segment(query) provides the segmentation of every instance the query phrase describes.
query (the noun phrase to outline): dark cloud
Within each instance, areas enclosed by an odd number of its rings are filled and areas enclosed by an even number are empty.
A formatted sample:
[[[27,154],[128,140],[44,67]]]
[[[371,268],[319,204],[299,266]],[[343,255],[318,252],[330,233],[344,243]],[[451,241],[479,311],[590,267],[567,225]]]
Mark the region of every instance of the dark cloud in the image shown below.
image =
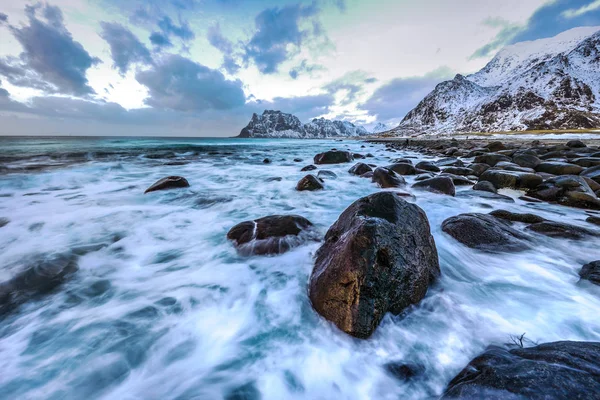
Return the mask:
[[[0,11],[0,24],[4,23],[8,21],[8,15],[4,13],[1,13]]]
[[[150,35],[149,39],[150,41],[155,47],[160,48],[165,48],[172,47],[173,45],[167,36],[159,32],[154,32]]]
[[[102,31],[100,35],[109,45],[114,68],[118,69],[120,73],[124,75],[128,71],[130,66],[135,63],[146,64],[152,64],[152,58],[149,51],[129,29],[118,23],[113,23],[101,22]]]
[[[145,101],[147,105],[158,108],[182,111],[200,111],[208,109],[226,110],[242,106],[245,102],[245,97],[242,87],[242,82],[238,80],[226,80],[222,73],[177,55],[171,55],[159,61],[151,70],[137,72],[136,80],[147,87],[149,91],[149,96]]]
[[[40,75],[36,72],[30,69],[17,57],[8,56],[4,58],[0,58],[0,75],[5,77],[9,83],[15,86],[32,88],[49,93],[53,93],[57,92],[57,88],[53,85],[41,79]]]
[[[304,59],[297,67],[292,68],[289,72],[290,77],[293,79],[297,79],[301,75],[305,74],[312,77],[315,72],[320,72],[328,70],[324,66],[316,64],[308,64],[308,60]]]
[[[52,92],[58,92],[75,95],[86,95],[93,94],[94,90],[89,86],[86,74],[87,70],[101,61],[89,54],[79,42],[74,41],[70,33],[65,27],[61,10],[57,7],[46,5],[39,5],[35,6],[26,6],[26,12],[28,19],[29,25],[20,27],[9,25],[10,31],[21,45],[23,49],[18,61],[5,58],[1,62],[12,67],[12,73],[6,76],[11,83],[16,82],[21,86],[28,86]],[[37,13],[40,9],[45,21],[38,19]]]
[[[319,10],[315,3],[307,6],[301,4],[289,5],[281,8],[277,7],[265,9],[255,17],[256,32],[247,44],[245,50],[245,59],[253,61],[261,73],[269,74],[277,72],[279,65],[290,57],[293,49],[298,50],[306,39],[317,34],[323,35],[320,25],[316,25],[319,29],[306,29],[301,29],[300,24],[303,20],[315,17]]]
[[[189,41],[195,37],[195,35],[187,22],[181,19],[180,20],[178,25],[173,22],[169,16],[165,16],[160,20],[158,21],[158,25],[164,34],[168,35],[172,35],[177,37],[185,41]]]
[[[334,104],[335,100],[333,96],[329,94],[322,94],[318,95],[312,95],[297,97],[286,98],[280,97],[275,98],[271,101],[258,100],[253,102],[248,103],[247,108],[253,109],[253,112],[261,112],[265,109],[271,109],[278,110],[295,115],[302,121],[306,121],[329,113],[330,107]]]
[[[345,97],[341,100],[340,105],[347,105],[357,100],[358,96],[364,93],[364,86],[376,82],[376,79],[368,76],[365,72],[359,70],[350,72],[326,85],[323,88],[329,93],[334,95],[341,91],[345,93]]]
[[[379,87],[373,94],[360,108],[366,110],[371,116],[377,116],[377,120],[381,122],[393,120],[397,122],[401,119],[411,110],[428,94],[433,90],[438,83],[451,78],[454,74],[449,68],[443,67],[420,77],[397,78]]]
[[[233,75],[239,71],[240,67],[235,58],[234,53],[234,47],[233,43],[224,36],[221,31],[220,26],[217,24],[209,27],[207,34],[207,38],[210,44],[222,52],[224,59],[222,66],[228,73]]]
[[[557,0],[547,3],[538,9],[528,20],[524,26],[519,26],[507,23],[497,19],[487,19],[484,24],[500,27],[500,31],[492,41],[476,51],[472,57],[481,57],[488,56],[505,45],[530,40],[534,40],[542,38],[552,37],[564,31],[575,27],[584,26],[596,26],[600,24],[600,8],[585,8],[594,2],[591,0]]]

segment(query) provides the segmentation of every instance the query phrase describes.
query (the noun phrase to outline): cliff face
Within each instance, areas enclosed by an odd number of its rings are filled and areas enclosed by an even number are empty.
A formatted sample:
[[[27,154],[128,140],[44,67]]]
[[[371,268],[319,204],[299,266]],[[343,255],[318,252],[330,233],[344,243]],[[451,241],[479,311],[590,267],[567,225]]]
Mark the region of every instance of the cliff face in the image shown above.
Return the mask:
[[[457,75],[453,80],[442,82],[411,111],[407,114],[395,132],[399,134],[413,133],[448,134],[459,132],[472,132],[513,131],[539,129],[571,129],[600,127],[600,27],[570,29],[553,38],[521,43],[505,47],[480,72],[467,76]]]
[[[248,125],[243,129],[238,137],[245,138],[319,138],[345,137],[364,136],[369,134],[363,127],[358,126],[346,121],[333,121],[322,118],[318,119],[314,119],[310,122],[303,125],[296,116],[279,111],[265,110],[262,115],[254,113]]]

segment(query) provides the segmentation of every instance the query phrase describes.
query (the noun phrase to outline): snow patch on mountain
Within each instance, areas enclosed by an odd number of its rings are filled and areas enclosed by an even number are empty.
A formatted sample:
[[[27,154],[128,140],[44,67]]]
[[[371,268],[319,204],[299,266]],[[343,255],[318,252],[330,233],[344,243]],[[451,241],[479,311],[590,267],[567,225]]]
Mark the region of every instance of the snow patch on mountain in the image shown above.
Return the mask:
[[[378,122],[373,128],[371,131],[374,134],[378,134],[390,130],[392,127],[380,122]]]

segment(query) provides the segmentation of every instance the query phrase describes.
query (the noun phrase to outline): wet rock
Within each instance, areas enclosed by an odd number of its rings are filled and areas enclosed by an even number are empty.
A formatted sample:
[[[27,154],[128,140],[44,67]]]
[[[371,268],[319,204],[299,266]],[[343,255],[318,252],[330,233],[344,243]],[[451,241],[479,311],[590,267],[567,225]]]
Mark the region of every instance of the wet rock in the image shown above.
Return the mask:
[[[352,154],[354,159],[365,159],[365,156],[359,153],[354,153]]]
[[[588,147],[580,140],[571,140],[566,143],[567,148],[568,147],[573,148],[583,148]]]
[[[0,228],[1,228],[7,225],[7,224],[11,221],[7,218],[2,217],[1,219],[0,217]]]
[[[493,141],[495,142],[491,142],[485,147],[491,152],[495,152],[503,150],[506,150],[506,148],[504,144],[502,142],[498,141]]]
[[[495,187],[491,182],[487,181],[479,181],[473,186],[473,190],[477,190],[484,191],[492,193],[497,193],[497,189]]]
[[[532,168],[522,167],[514,163],[502,161],[502,162],[497,163],[495,167],[492,168],[496,169],[510,171],[522,172],[531,173],[536,173],[536,171]]]
[[[273,182],[278,181],[276,182],[282,181],[283,178],[281,177],[271,177],[264,180],[267,182]]]
[[[237,250],[243,255],[257,255],[280,254],[300,245],[308,240],[312,240],[316,239],[316,234],[312,228],[312,223],[305,218],[297,215],[275,215],[265,217],[252,221],[245,221],[234,226],[227,234],[227,238],[232,241]]]
[[[319,179],[313,175],[309,174],[304,177],[297,183],[296,190],[299,191],[314,191],[323,189],[324,187]]]
[[[411,164],[407,163],[396,163],[385,167],[390,170],[391,170],[400,175],[416,175],[416,171],[415,167]]]
[[[489,153],[481,155],[475,157],[474,162],[475,163],[483,163],[488,165],[492,167],[496,165],[498,162],[505,161],[510,162],[511,158],[507,156],[501,154],[493,153]]]
[[[594,166],[596,167],[591,167],[584,170],[579,174],[580,176],[589,178],[593,180],[598,183],[600,183],[600,166]]]
[[[539,175],[523,172],[489,169],[480,176],[480,180],[490,181],[496,188],[535,188],[543,182],[543,180]]]
[[[178,188],[185,188],[190,186],[187,180],[180,176],[170,176],[163,178],[156,182],[147,189],[144,194],[156,191],[167,190]]]
[[[261,395],[254,382],[249,382],[232,390],[232,391],[228,393],[224,396],[224,400],[261,400]]]
[[[13,277],[4,281],[0,281],[0,315],[12,310],[20,305],[44,295],[48,294],[60,286],[73,276],[78,269],[77,260],[77,256],[71,253],[59,253],[37,256],[23,261],[8,269],[18,271]]]
[[[484,251],[493,252],[513,252],[526,250],[529,247],[527,243],[528,237],[524,234],[514,229],[504,222],[490,215],[474,213],[462,214],[449,218],[442,223],[442,230],[460,242],[468,247]]]
[[[445,173],[440,174],[439,177],[447,177],[451,178],[455,186],[460,186],[464,185],[466,186],[470,186],[474,185],[474,182],[463,176],[456,175],[447,173],[443,172]]]
[[[439,172],[440,168],[438,166],[431,162],[427,161],[422,161],[418,163],[417,163],[415,167],[422,170],[434,172]]]
[[[460,167],[464,167],[464,164],[462,160],[454,158],[445,158],[437,161],[436,160],[436,165],[440,167],[448,167],[453,166]]]
[[[585,168],[593,167],[595,166],[599,166],[600,164],[600,157],[581,157],[583,158],[578,158],[571,160],[572,162],[573,163]]]
[[[350,152],[344,151],[331,150],[326,152],[317,154],[314,158],[314,163],[318,165],[319,164],[334,164],[350,162],[353,160],[352,154]]]
[[[293,161],[296,162],[301,162],[304,160],[300,158],[294,158]]]
[[[534,214],[526,213],[515,213],[505,210],[497,210],[490,212],[490,215],[494,216],[494,217],[513,222],[521,222],[530,224],[535,223],[543,222],[546,220],[541,217]]]
[[[448,177],[436,177],[427,179],[416,182],[412,187],[417,189],[421,189],[437,193],[446,194],[446,195],[455,196],[456,192],[456,189],[452,179]]]
[[[473,174],[473,173],[472,169],[465,167],[448,167],[443,169],[444,173],[453,174],[453,175],[468,176]]]
[[[425,372],[425,368],[423,365],[413,364],[409,364],[402,362],[391,362],[384,365],[384,369],[392,376],[399,381],[406,382],[410,380],[415,377],[423,375]]]
[[[412,160],[407,158],[400,158],[396,159],[393,159],[392,162],[394,164],[400,164],[398,163],[407,164],[413,164]]]
[[[455,197],[462,198],[466,198],[485,199],[494,201],[498,201],[508,203],[514,203],[514,199],[508,196],[496,193],[478,190],[464,190],[457,193]]]
[[[478,177],[491,167],[487,164],[481,163],[474,163],[469,165],[469,167],[471,170],[473,175],[477,176]]]
[[[580,176],[572,175],[565,175],[548,179],[534,189],[530,190],[528,193],[529,196],[550,202],[556,202],[563,205],[580,208],[600,209],[600,200],[588,185],[586,180]]]
[[[564,162],[552,161],[544,161],[535,167],[535,171],[548,173],[556,175],[577,175],[585,169],[578,165],[573,164]]]
[[[328,170],[320,170],[317,175],[317,178],[322,180],[331,179],[335,179],[339,176],[333,172]]]
[[[516,164],[522,167],[531,168],[535,169],[541,162],[539,158],[534,155],[523,153],[518,153],[514,155],[513,156],[512,161]]]
[[[433,178],[435,176],[433,173],[429,172],[427,173],[422,173],[418,175],[413,179],[416,181],[421,181],[427,179]]]
[[[399,187],[403,186],[406,182],[402,176],[397,174],[393,171],[382,167],[377,167],[373,172],[372,181],[382,188],[390,188]]]
[[[600,391],[600,342],[574,342],[564,341],[543,344],[529,348],[518,348],[510,350],[496,346],[489,347],[485,352],[474,359],[450,382],[447,389],[441,399],[485,399],[494,400],[513,399],[544,399],[563,400],[595,398]]]
[[[401,199],[392,192],[380,192],[360,199],[347,208],[326,234],[325,242],[317,252],[315,264],[309,283],[309,296],[315,310],[343,331],[358,338],[369,338],[387,312],[398,314],[412,304],[417,304],[425,295],[429,286],[440,273],[437,252],[426,215],[422,209]]]
[[[348,172],[351,174],[356,175],[362,175],[368,172],[372,171],[372,168],[366,164],[362,163],[358,163],[351,167]]]
[[[579,240],[589,237],[596,237],[600,236],[596,232],[577,226],[559,222],[551,221],[545,221],[530,225],[525,229],[547,236],[555,238],[562,238]]]
[[[593,224],[598,225],[600,226],[600,217],[593,216],[589,216],[586,220],[586,222]]]
[[[318,168],[316,166],[311,164],[312,165],[308,165],[304,167],[299,171],[304,172],[315,170]]]
[[[264,164],[270,164],[271,162],[272,161],[268,158],[265,158],[263,161]]]
[[[534,203],[541,203],[542,201],[538,199],[532,197],[526,196],[520,196],[519,199],[527,202]]]
[[[600,260],[598,260],[587,264],[583,266],[579,273],[580,279],[588,280],[597,285],[600,285]]]
[[[374,172],[370,171],[362,175],[360,175],[361,178],[365,178],[372,179],[374,174],[372,173]]]

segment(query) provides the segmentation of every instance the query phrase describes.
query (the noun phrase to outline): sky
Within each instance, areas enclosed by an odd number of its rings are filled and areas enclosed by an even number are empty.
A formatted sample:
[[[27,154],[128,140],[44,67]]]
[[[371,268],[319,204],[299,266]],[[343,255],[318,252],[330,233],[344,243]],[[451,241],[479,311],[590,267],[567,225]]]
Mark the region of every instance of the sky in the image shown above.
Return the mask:
[[[435,85],[460,73],[465,75],[481,69],[504,45],[553,36],[572,27],[600,25],[600,0],[291,0],[88,0],[18,1],[0,0],[0,135],[58,135],[193,136],[224,137],[237,135],[254,114],[270,108],[294,114],[304,122],[317,117],[346,120],[371,128],[377,121],[394,127]]]

